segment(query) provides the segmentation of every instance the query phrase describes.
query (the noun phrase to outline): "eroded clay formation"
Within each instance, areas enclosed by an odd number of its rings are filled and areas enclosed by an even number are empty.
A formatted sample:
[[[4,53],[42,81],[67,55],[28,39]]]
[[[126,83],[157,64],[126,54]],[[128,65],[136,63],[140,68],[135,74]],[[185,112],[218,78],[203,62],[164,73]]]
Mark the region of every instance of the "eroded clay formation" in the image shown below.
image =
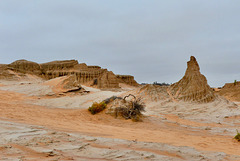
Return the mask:
[[[232,101],[240,102],[240,81],[237,82],[237,81],[233,83],[226,83],[219,92],[216,93],[221,94],[219,95],[223,96]]]
[[[190,61],[187,62],[187,69],[183,78],[179,81],[178,82],[171,85],[168,90],[169,94],[174,98],[172,99],[187,101],[197,102],[201,103],[205,103],[213,101],[215,98],[214,92],[213,91],[208,84],[207,81],[206,77],[200,73],[200,68],[195,57],[191,55]]]
[[[116,75],[112,72],[102,68],[98,66],[88,66],[84,63],[79,64],[77,60],[54,61],[46,63],[40,64],[33,62],[25,60],[19,60],[7,65],[1,65],[1,72],[6,75],[3,77],[11,77],[11,71],[24,74],[33,74],[42,77],[46,79],[50,79],[62,76],[73,75],[74,75],[77,81],[82,84],[87,84],[94,85],[99,88],[103,89],[108,88],[120,88],[118,83],[125,83],[131,85],[137,86],[139,84],[135,81],[133,76],[120,75]]]
[[[129,75],[116,75],[118,79],[119,79],[121,83],[125,83],[133,86],[138,86],[138,83],[135,81],[133,76]]]

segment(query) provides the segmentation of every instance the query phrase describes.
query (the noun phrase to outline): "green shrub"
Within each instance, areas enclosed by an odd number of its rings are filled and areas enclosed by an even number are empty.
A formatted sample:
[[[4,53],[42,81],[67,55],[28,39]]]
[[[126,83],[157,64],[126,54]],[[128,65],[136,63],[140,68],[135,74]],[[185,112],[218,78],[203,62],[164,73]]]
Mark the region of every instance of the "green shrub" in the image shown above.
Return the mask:
[[[88,109],[89,112],[90,110],[91,114],[93,114],[93,115],[102,111],[107,107],[105,106],[107,106],[105,102],[104,101],[99,103],[95,102],[93,103],[92,106],[91,105]]]
[[[233,138],[240,142],[240,134],[237,129],[236,132],[237,130],[237,135]]]
[[[119,100],[123,99],[121,97],[113,96],[104,100],[105,103],[108,104],[112,102],[117,99],[121,99]]]
[[[234,83],[235,86],[237,84],[237,80],[235,80]]]

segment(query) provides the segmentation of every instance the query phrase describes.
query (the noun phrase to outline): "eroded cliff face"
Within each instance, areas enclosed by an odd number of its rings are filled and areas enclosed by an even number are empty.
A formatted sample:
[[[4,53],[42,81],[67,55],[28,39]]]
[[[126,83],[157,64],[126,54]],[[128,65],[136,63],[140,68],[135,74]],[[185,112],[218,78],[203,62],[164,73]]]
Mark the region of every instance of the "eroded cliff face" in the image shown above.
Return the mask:
[[[40,64],[41,67],[43,71],[49,71],[60,70],[64,70],[74,68],[75,65],[78,65],[78,61],[76,60],[65,60],[61,61],[54,61],[46,63]]]
[[[221,95],[222,96],[223,96],[232,101],[240,102],[240,81],[233,83],[226,83],[220,91],[218,92],[217,93]]]
[[[7,65],[9,69],[12,69],[14,71],[23,73],[27,73],[40,75],[42,72],[40,65],[37,63],[29,61],[22,59],[23,60],[19,60],[15,61],[12,63],[8,65]]]
[[[44,75],[45,78],[48,79],[52,79],[58,77],[70,75],[75,75],[78,82],[83,84],[91,81],[95,79],[96,79],[102,75],[105,70],[104,69],[97,71],[81,71],[73,69],[74,70],[61,70],[51,71],[47,71]]]
[[[134,80],[134,76],[128,75],[116,75],[118,79],[119,79],[121,83],[125,83],[133,86],[138,86],[139,84]]]
[[[82,84],[88,83],[94,80],[95,79],[97,79],[107,70],[97,66],[88,66],[84,63],[78,64],[78,61],[74,60],[66,60],[64,61],[55,61],[48,63],[41,64],[41,66],[43,69],[44,74],[43,74],[46,79],[52,79],[58,77],[70,75],[74,75],[75,76],[77,81]]]
[[[113,88],[120,88],[119,85],[119,80],[115,74],[113,72],[105,71],[97,80],[97,84],[98,88],[102,89]]]
[[[14,73],[13,75],[14,72],[8,69],[10,68],[5,64],[0,64],[0,79],[9,80],[18,80],[18,78]]]
[[[8,73],[12,71],[27,74],[33,74],[41,77],[47,79],[52,79],[57,77],[73,75],[80,84],[83,84],[94,85],[99,88],[103,89],[110,88],[119,88],[119,83],[125,83],[131,85],[138,85],[133,76],[122,76],[118,77],[112,72],[102,68],[98,66],[88,66],[84,63],[79,64],[77,60],[54,61],[46,63],[40,64],[33,62],[25,60],[18,60],[8,65],[3,65],[0,69],[1,70],[0,77],[9,77],[12,75]]]
[[[215,98],[214,92],[213,91],[208,84],[207,81],[206,77],[200,73],[200,69],[196,59],[195,57],[191,56],[190,61],[187,62],[187,69],[184,76],[181,80],[176,83],[172,84],[169,88],[169,92],[172,96],[174,99],[179,100],[196,102],[201,103],[205,103],[213,101]]]

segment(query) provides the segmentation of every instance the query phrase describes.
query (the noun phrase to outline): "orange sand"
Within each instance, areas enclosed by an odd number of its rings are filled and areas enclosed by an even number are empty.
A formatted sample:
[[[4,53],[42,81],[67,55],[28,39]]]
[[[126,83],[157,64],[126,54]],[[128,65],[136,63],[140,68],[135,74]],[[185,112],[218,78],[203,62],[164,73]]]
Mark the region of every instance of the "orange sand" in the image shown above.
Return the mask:
[[[227,154],[233,154],[240,155],[239,147],[240,143],[233,140],[233,136],[228,136],[214,135],[205,130],[201,130],[195,131],[191,128],[187,127],[181,127],[180,124],[191,125],[192,127],[205,125],[196,122],[180,119],[176,116],[165,116],[169,119],[176,121],[176,123],[163,122],[159,117],[146,117],[143,122],[136,123],[129,120],[116,119],[111,116],[102,113],[92,116],[87,110],[59,109],[53,109],[24,103],[30,98],[24,95],[15,93],[14,92],[0,91],[0,115],[1,119],[9,119],[12,121],[35,125],[41,125],[53,129],[67,131],[79,132],[93,136],[97,136],[130,140],[135,140],[147,142],[157,142],[170,144],[176,146],[186,146],[193,147],[199,150],[214,151],[219,151],[224,152]],[[210,127],[216,127],[221,125],[212,123],[206,125]]]

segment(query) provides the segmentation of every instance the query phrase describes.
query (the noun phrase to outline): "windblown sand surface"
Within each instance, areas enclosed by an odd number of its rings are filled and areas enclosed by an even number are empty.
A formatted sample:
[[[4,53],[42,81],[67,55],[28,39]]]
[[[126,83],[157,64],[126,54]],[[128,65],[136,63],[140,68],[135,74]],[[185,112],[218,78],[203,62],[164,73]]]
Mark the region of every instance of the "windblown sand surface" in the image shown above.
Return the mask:
[[[57,81],[53,84],[40,80],[8,81],[0,81],[0,160],[81,160],[240,160],[240,143],[233,139],[236,133],[236,129],[240,127],[240,114],[239,106],[230,106],[226,109],[224,105],[228,104],[221,99],[211,103],[202,105],[194,104],[186,104],[179,102],[147,102],[147,110],[143,122],[133,122],[130,120],[117,119],[103,112],[96,115],[92,115],[86,110],[93,101],[100,101],[114,95],[119,96],[132,90],[136,92],[136,88],[131,88],[125,85],[125,90],[116,92],[112,91],[104,91],[84,86],[84,89],[91,92],[87,94],[80,94],[74,93],[59,97],[54,95],[54,91],[52,88]]]

